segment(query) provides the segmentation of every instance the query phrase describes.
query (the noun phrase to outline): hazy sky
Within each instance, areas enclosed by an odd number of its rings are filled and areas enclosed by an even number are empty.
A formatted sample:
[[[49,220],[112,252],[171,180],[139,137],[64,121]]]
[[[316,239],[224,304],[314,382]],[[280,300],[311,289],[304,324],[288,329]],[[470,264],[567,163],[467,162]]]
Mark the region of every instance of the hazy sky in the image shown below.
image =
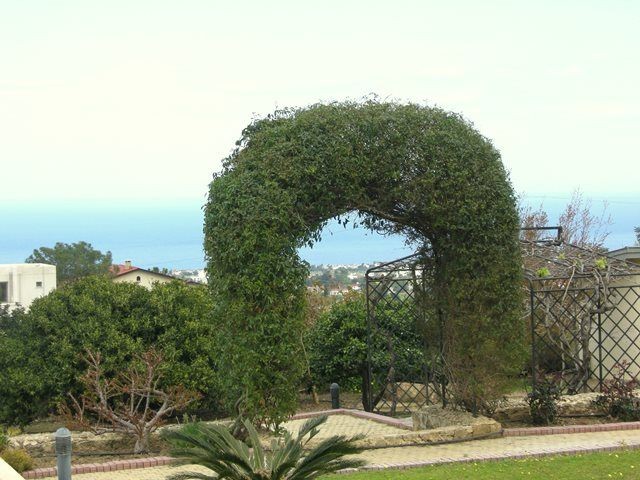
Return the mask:
[[[0,161],[2,165],[0,202],[66,199],[132,199],[139,200],[203,198],[211,176],[251,118],[284,106],[303,106],[314,102],[358,98],[373,91],[382,97],[428,103],[463,113],[499,148],[518,192],[567,194],[576,187],[598,197],[640,194],[640,1],[624,1],[372,1],[143,1],[22,1],[0,0]]]

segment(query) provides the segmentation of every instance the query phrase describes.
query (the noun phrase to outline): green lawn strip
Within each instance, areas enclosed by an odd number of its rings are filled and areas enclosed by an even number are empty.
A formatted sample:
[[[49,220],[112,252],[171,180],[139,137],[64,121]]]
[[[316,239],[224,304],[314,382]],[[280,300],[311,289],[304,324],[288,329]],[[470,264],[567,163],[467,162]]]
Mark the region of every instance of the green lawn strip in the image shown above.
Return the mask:
[[[386,479],[401,480],[462,480],[466,479],[481,480],[495,480],[520,478],[548,480],[552,479],[573,480],[605,479],[614,478],[640,479],[640,450],[627,450],[614,452],[542,457],[517,460],[483,461],[485,462],[448,464],[403,470],[391,469],[383,471],[355,473],[344,476],[344,480],[382,480]],[[338,480],[339,476],[333,476],[329,478]]]

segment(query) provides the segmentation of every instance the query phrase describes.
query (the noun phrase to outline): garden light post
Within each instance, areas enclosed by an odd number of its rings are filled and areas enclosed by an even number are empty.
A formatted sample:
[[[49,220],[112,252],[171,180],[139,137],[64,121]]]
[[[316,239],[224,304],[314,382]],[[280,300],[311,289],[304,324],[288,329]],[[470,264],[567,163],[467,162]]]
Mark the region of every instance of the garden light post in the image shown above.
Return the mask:
[[[332,383],[330,386],[330,393],[331,397],[332,409],[339,409],[340,407],[339,395],[340,391],[339,385],[336,383]]]
[[[57,470],[58,480],[71,480],[71,434],[69,430],[63,427],[58,429],[54,434],[55,442],[55,449],[57,460]]]

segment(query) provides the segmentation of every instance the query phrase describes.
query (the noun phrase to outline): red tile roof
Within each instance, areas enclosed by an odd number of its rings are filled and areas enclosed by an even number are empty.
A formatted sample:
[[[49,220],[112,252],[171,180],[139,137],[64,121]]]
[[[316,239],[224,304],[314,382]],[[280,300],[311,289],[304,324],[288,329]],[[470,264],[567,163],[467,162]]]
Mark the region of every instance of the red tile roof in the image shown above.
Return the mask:
[[[110,266],[110,272],[114,274],[115,276],[119,276],[136,270],[144,270],[140,268],[135,266],[128,266],[124,264],[115,264]]]

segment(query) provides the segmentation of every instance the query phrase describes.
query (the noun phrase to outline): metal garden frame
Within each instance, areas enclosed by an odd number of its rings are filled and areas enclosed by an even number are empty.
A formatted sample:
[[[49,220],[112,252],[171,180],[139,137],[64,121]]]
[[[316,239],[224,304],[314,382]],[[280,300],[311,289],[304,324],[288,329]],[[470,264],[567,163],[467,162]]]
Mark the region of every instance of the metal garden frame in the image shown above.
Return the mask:
[[[561,242],[561,227],[549,227],[545,230],[557,229],[556,239],[539,240],[534,248],[531,242],[523,242],[523,252],[530,246],[536,258],[556,273],[542,276],[531,270],[525,270],[526,286],[528,299],[531,347],[531,381],[534,391],[541,374],[551,374],[556,377],[563,393],[600,392],[607,381],[622,367],[631,377],[640,373],[640,287],[638,283],[640,268],[627,262],[607,256],[605,251],[590,250]],[[566,265],[571,264],[581,266],[559,274]],[[570,261],[559,256],[569,251],[575,258]]]
[[[588,391],[600,391],[619,365],[640,375],[640,286],[637,282],[640,267],[606,256],[606,252],[593,251],[562,243],[562,227],[522,228],[523,235],[532,230],[556,231],[555,238],[530,241],[522,239],[523,257],[534,255],[534,265],[548,266],[552,274],[541,277],[534,271],[525,267],[526,308],[530,331],[531,353],[530,363],[532,388],[536,388],[540,372],[559,376],[562,392],[570,394]],[[368,330],[368,391],[364,392],[365,410],[393,415],[413,411],[427,405],[447,403],[446,379],[442,371],[443,326],[445,319],[434,303],[433,259],[427,254],[413,254],[369,269],[366,273],[366,295]],[[422,349],[409,364],[399,365],[398,357],[402,352],[395,351],[396,335],[394,323],[400,315],[414,326],[415,338],[422,343]],[[593,266],[576,271],[575,262],[600,261],[603,257],[606,264],[607,282],[598,282],[599,269]],[[570,261],[560,259],[559,248],[575,256],[573,269],[569,269]]]
[[[442,315],[429,300],[433,290],[431,258],[423,254],[413,254],[369,269],[366,273],[366,296],[368,327],[368,362],[369,390],[362,397],[369,400],[364,410],[393,415],[410,412],[430,404],[441,403],[446,405],[446,383],[440,369],[442,349]],[[403,334],[413,335],[414,348],[409,351],[397,349],[399,331],[395,327],[398,321],[406,322]],[[412,338],[403,338],[404,345],[411,343]]]

